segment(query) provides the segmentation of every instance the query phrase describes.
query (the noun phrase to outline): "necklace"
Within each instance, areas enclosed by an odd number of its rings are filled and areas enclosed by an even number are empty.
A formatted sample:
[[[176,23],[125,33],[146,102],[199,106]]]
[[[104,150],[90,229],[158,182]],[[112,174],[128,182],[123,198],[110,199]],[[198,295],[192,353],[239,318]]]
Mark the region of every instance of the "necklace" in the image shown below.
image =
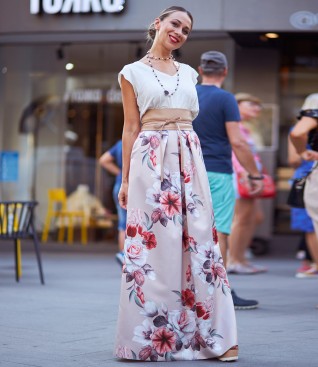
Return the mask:
[[[172,58],[174,67],[175,66],[177,73],[177,81],[175,89],[174,88],[173,92],[169,92],[163,85],[158,76],[151,62],[151,58],[147,53],[146,57],[150,66],[152,70],[153,74],[160,85],[164,91],[164,95],[167,96],[172,97],[170,96],[174,95],[177,90],[179,86],[180,75],[179,74],[179,68],[177,65],[177,63],[173,57]]]
[[[147,58],[149,58],[153,60],[167,61],[171,59],[175,59],[174,58],[172,54],[168,57],[166,58],[157,57],[153,56],[150,55],[150,51],[147,51]]]

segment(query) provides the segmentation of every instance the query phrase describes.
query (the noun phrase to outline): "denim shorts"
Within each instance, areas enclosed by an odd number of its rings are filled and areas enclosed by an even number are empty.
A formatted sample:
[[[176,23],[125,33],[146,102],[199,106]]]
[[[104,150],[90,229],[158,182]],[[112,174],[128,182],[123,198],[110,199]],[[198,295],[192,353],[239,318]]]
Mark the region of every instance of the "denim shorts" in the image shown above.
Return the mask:
[[[126,229],[127,211],[120,206],[119,203],[118,199],[118,195],[120,188],[121,184],[120,183],[116,183],[113,189],[113,198],[116,205],[118,218],[118,229],[119,231],[123,230],[127,230]]]
[[[229,235],[231,232],[231,228],[234,214],[235,202],[235,193],[232,174],[228,174],[215,172],[207,172],[209,182],[213,205],[216,227],[217,231]]]

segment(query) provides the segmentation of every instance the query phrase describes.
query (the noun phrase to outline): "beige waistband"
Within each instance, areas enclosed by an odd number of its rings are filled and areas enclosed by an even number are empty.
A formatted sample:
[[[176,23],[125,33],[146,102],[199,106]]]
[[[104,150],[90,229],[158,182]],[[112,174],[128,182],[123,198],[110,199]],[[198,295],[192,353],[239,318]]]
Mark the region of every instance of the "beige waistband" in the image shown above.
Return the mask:
[[[181,140],[182,138],[182,130],[193,130],[192,123],[192,115],[190,110],[184,109],[153,109],[147,111],[142,118],[142,130],[154,130],[158,131],[169,130],[177,130],[180,140],[181,171],[184,172],[184,148]],[[163,160],[164,153],[161,141],[160,142],[160,154],[161,176],[161,183],[164,178],[164,169],[163,165],[164,159]]]
[[[184,109],[151,109],[146,112],[143,116],[141,121],[142,125],[142,130],[193,130],[192,125],[192,115],[190,110]]]

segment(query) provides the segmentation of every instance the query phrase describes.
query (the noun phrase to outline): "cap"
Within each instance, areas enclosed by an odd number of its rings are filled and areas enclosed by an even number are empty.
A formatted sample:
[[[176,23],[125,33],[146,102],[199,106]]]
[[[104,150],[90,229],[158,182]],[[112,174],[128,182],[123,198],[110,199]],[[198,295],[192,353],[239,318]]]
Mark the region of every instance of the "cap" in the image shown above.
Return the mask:
[[[253,103],[261,104],[262,103],[260,99],[257,97],[247,93],[237,93],[236,95],[235,93],[235,97],[238,103],[239,102],[246,101],[255,102]]]
[[[201,55],[201,60],[200,67],[202,68],[203,72],[211,72],[218,71],[220,70],[228,67],[227,59],[225,55],[223,53],[216,51],[207,51]]]

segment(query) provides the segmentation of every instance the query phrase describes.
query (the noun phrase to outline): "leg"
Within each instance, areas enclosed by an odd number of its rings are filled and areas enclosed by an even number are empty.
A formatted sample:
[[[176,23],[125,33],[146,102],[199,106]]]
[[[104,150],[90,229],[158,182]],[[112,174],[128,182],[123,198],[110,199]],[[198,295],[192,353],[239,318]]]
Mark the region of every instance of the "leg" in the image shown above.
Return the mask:
[[[230,232],[234,213],[235,197],[232,175],[230,174],[224,174],[220,173],[208,172],[208,176],[211,194],[212,198],[215,222],[216,228],[217,230],[220,248],[225,266],[227,261],[228,241],[228,236]]]
[[[233,265],[239,263],[243,264],[247,262],[245,258],[245,252],[250,243],[252,239],[255,228],[255,221],[256,205],[254,199],[245,199],[239,198],[236,202],[234,220],[233,222],[231,235],[229,238],[230,260]]]
[[[121,253],[124,249],[125,235],[125,230],[119,230],[118,235],[118,240],[119,250]]]
[[[315,232],[310,232],[312,233],[306,233],[306,242],[310,253],[314,263],[316,264],[316,265],[318,269],[318,237],[317,237]],[[318,225],[317,228],[318,230]]]
[[[228,235],[221,232],[216,232],[218,233],[218,237],[219,243],[220,248],[224,263],[225,268],[227,264],[227,260],[228,242]]]

